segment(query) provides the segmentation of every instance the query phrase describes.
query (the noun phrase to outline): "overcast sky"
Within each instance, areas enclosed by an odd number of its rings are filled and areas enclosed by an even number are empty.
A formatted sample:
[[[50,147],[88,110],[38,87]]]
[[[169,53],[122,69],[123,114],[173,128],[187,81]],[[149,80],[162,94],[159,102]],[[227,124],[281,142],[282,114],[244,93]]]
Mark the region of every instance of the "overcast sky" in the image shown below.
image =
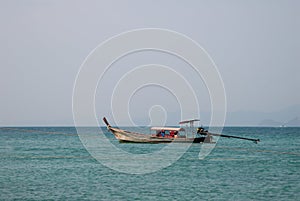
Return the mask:
[[[300,104],[299,88],[300,84],[300,1],[285,0],[229,1],[139,1],[49,1],[28,1],[1,0],[0,5],[0,109],[0,125],[72,125],[72,95],[75,79],[81,64],[87,56],[98,44],[115,35],[132,29],[145,28],[160,28],[169,29],[186,35],[196,41],[207,51],[218,67],[226,89],[228,111],[251,111],[272,112]],[[139,59],[139,64],[152,62],[147,57],[142,55]]]

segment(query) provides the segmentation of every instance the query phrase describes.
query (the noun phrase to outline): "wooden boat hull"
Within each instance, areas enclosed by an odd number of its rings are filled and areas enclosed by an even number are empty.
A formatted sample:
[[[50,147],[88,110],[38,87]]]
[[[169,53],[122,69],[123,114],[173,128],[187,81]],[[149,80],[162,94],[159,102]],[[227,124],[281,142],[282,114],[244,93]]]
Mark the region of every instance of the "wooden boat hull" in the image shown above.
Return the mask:
[[[213,139],[212,136],[216,136],[230,138],[253,141],[253,142],[257,143],[261,140],[257,139],[250,138],[228,135],[211,133],[205,130],[201,127],[198,128],[197,131],[198,136],[195,138],[188,138],[184,136],[176,135],[163,135],[159,135],[159,133],[156,135],[146,134],[142,134],[111,127],[105,117],[104,116],[103,120],[106,125],[108,130],[113,133],[116,138],[117,139],[121,142],[144,143],[172,143],[170,142],[179,143],[214,143],[212,139]],[[171,131],[176,131],[183,130],[180,128],[156,128],[154,129],[159,131],[165,129]],[[196,120],[190,120],[188,121],[183,121],[179,123],[181,123],[192,122]]]
[[[170,142],[179,143],[210,143],[212,142],[211,137],[201,137],[193,138],[179,137],[175,138],[161,137],[154,136],[150,134],[142,134],[128,131],[116,128],[108,127],[109,131],[113,133],[116,139],[117,139],[121,142],[126,143],[172,143]]]

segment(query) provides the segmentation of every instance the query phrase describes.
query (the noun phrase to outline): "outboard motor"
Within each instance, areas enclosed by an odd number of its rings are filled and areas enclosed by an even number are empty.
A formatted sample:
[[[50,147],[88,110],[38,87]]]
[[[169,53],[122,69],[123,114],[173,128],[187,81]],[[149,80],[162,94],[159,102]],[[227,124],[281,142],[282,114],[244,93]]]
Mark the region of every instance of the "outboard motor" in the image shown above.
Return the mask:
[[[197,134],[203,135],[207,135],[207,132],[209,132],[202,127],[198,127],[197,130]]]
[[[202,127],[198,127],[197,130],[197,134],[201,134],[199,133],[203,132],[204,129]]]

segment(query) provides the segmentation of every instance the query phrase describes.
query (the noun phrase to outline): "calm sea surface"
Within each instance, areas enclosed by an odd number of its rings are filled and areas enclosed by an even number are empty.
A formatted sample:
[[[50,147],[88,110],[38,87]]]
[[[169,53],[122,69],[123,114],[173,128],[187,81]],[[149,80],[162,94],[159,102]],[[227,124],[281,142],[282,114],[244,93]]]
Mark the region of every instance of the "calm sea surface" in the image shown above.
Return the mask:
[[[220,138],[214,150],[204,160],[199,160],[198,156],[201,146],[200,144],[193,144],[183,157],[170,166],[157,172],[139,175],[126,174],[109,169],[90,156],[82,144],[74,128],[63,127],[33,128],[0,128],[0,200],[300,200],[300,128],[260,128],[228,127],[224,129],[223,134],[243,136],[247,137],[260,138],[261,142],[257,144],[252,142],[235,139]],[[120,144],[110,134],[106,133],[112,143],[126,151],[136,153],[151,152],[161,148],[166,145],[140,144]],[[137,128],[128,128],[133,131]],[[149,130],[144,127],[145,133]]]

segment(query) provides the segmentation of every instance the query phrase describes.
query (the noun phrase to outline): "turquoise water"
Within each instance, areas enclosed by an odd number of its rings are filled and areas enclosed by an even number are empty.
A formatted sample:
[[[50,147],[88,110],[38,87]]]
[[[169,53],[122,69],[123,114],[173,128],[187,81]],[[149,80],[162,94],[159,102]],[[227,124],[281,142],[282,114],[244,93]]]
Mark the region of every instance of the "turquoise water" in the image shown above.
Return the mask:
[[[201,145],[192,145],[182,158],[170,166],[155,173],[140,175],[125,174],[109,169],[90,156],[81,143],[74,128],[61,128],[57,127],[41,128],[0,128],[0,200],[118,200],[299,200],[300,194],[300,128],[255,128],[231,127],[225,128],[223,133],[247,137],[260,138],[261,142],[257,144],[252,142],[235,139],[220,138],[214,150],[203,160],[199,160],[198,156]],[[119,144],[110,134],[106,133],[114,144],[127,151],[139,153],[149,152],[160,148],[165,145],[140,144]],[[149,131],[145,127],[145,132]]]

